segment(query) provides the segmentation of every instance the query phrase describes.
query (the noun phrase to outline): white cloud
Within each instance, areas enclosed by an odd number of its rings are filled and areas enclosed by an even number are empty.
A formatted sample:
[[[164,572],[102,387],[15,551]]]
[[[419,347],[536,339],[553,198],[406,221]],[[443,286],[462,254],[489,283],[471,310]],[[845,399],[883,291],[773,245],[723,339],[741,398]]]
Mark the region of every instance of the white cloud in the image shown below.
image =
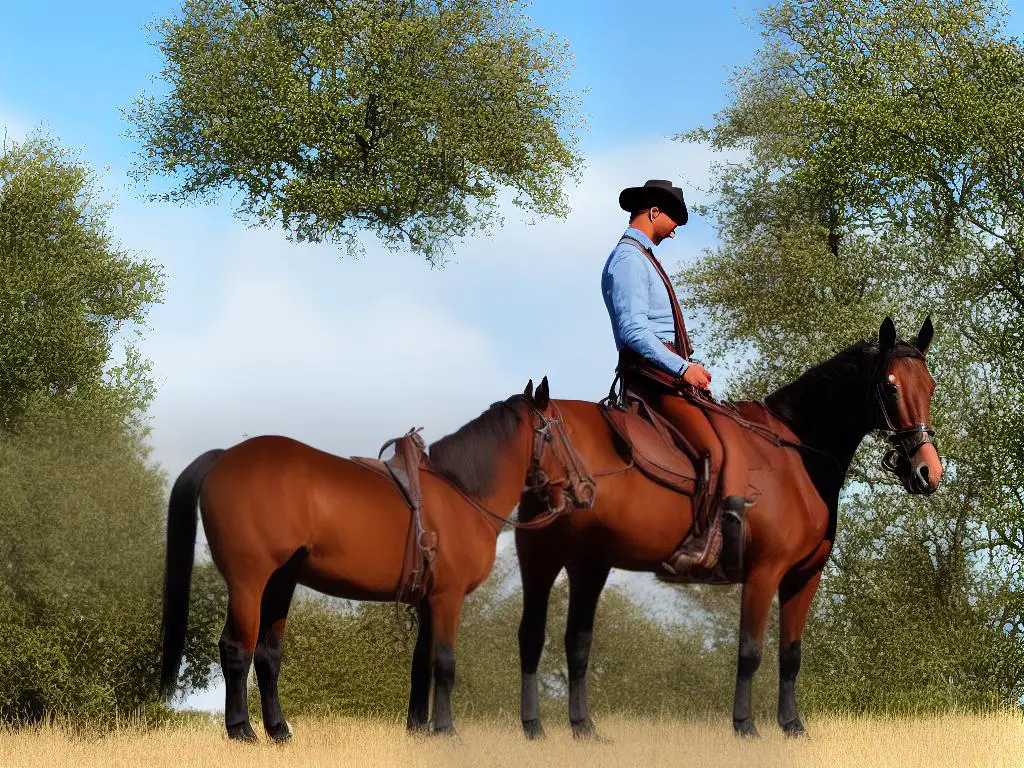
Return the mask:
[[[291,265],[251,259],[234,265],[235,276],[223,284],[218,303],[205,310],[210,320],[202,325],[182,328],[166,327],[151,333],[143,351],[152,359],[160,390],[153,409],[155,454],[175,474],[195,455],[213,446],[226,447],[249,435],[270,432],[288,434],[337,453],[374,452],[383,441],[413,426],[426,425],[435,438],[457,427],[495,399],[509,395],[518,387],[504,376],[492,341],[473,327],[459,322],[445,306],[397,287],[340,292],[346,298],[334,303],[315,300],[308,273]]]

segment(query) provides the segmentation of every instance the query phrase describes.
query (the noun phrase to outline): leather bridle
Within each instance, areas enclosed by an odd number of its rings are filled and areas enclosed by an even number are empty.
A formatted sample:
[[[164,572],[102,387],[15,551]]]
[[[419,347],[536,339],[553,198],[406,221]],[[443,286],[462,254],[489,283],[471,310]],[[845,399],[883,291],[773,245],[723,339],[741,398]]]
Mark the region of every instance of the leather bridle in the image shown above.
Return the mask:
[[[937,444],[934,438],[934,429],[929,425],[919,423],[906,427],[899,427],[890,415],[889,408],[886,402],[886,381],[878,377],[878,371],[885,359],[880,359],[873,376],[874,386],[869,390],[875,394],[874,404],[885,427],[876,427],[877,431],[881,432],[893,447],[882,458],[881,467],[898,475],[901,457],[909,465],[914,455],[926,444],[932,444],[937,449]]]
[[[533,428],[534,436],[531,461],[524,492],[536,494],[540,498],[552,499],[552,490],[557,491],[562,502],[556,507],[548,506],[547,513],[562,514],[570,502],[576,508],[588,508],[593,505],[596,495],[596,484],[587,471],[580,456],[568,439],[559,409],[553,403],[554,416],[550,418],[529,402],[529,406],[540,423]],[[553,481],[540,466],[547,446],[550,446],[556,460],[564,470],[565,476]]]

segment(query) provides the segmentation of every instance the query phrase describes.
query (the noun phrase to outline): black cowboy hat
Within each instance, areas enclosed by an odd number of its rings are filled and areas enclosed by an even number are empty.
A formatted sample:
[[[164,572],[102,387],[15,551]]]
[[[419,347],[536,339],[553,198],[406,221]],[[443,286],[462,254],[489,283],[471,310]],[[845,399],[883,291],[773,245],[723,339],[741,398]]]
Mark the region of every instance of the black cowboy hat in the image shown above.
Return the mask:
[[[688,219],[688,214],[682,191],[679,187],[672,186],[671,181],[654,179],[646,182],[644,186],[626,188],[619,194],[619,204],[622,209],[632,214],[638,211],[653,207],[657,207],[679,225],[685,225]]]

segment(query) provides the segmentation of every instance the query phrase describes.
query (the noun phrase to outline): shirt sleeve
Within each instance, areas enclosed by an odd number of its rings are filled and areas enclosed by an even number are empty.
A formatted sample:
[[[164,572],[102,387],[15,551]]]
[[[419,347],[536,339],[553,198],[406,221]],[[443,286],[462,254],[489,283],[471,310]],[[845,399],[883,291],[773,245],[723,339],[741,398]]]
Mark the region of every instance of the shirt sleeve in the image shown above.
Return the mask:
[[[650,327],[649,314],[649,276],[639,253],[624,252],[615,258],[609,266],[609,297],[612,310],[612,321],[622,342],[644,357],[672,374],[681,375],[689,364],[686,360],[666,347]]]

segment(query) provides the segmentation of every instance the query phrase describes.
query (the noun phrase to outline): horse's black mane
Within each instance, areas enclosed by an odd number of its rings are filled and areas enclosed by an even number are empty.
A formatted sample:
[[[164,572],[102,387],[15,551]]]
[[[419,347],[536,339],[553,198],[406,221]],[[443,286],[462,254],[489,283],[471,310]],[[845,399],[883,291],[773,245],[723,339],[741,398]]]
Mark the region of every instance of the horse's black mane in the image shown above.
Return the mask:
[[[523,395],[516,395],[504,401],[494,403],[479,416],[462,426],[455,432],[438,440],[429,446],[429,457],[434,469],[468,494],[479,497],[485,496],[492,490],[496,469],[497,457],[505,443],[512,437],[521,422],[520,410],[515,404]]]
[[[765,398],[764,402],[772,411],[790,423],[798,421],[801,413],[806,413],[808,406],[833,407],[839,404],[817,403],[825,393],[832,392],[834,388],[826,385],[835,382],[855,382],[861,385],[861,390],[868,382],[868,377],[880,368],[885,369],[896,358],[911,357],[923,359],[922,353],[910,343],[898,341],[881,356],[878,345],[870,341],[862,340],[851,345],[827,360],[807,370],[794,381],[780,388]],[[846,403],[844,407],[851,407],[854,403]],[[863,404],[867,405],[866,397]]]
[[[923,359],[923,354],[914,346],[900,340],[883,352],[875,343],[860,341],[839,352],[831,358],[809,369],[791,383],[780,388],[764,399],[765,406],[786,422],[805,446],[815,449],[802,451],[802,459],[813,482],[830,509],[828,536],[833,541],[837,522],[836,513],[840,491],[857,446],[866,434],[878,425],[874,400],[868,395],[874,378],[887,369],[894,359],[908,357]]]

